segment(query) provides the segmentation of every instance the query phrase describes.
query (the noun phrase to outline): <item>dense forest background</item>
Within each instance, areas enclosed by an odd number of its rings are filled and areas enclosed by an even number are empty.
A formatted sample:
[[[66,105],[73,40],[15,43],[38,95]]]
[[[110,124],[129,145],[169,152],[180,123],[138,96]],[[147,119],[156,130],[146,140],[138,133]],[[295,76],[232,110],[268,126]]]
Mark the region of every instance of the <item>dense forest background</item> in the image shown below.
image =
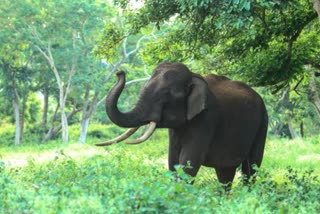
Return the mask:
[[[128,73],[127,89],[121,97],[120,108],[125,111],[131,108],[143,83],[149,78],[153,68],[161,61],[179,61],[187,64],[192,71],[203,75],[211,73],[221,74],[247,83],[256,89],[263,97],[268,108],[270,118],[269,136],[293,138],[298,137],[311,137],[319,139],[320,121],[320,34],[319,1],[299,0],[233,0],[223,1],[193,0],[137,1],[117,0],[113,2],[98,0],[63,1],[59,0],[42,1],[38,0],[12,1],[4,0],[0,6],[0,73],[0,145],[16,145],[33,142],[44,143],[56,138],[64,142],[75,140],[85,144],[88,135],[103,137],[102,132],[110,123],[104,111],[104,103],[108,91],[115,81],[115,72],[121,68]]]

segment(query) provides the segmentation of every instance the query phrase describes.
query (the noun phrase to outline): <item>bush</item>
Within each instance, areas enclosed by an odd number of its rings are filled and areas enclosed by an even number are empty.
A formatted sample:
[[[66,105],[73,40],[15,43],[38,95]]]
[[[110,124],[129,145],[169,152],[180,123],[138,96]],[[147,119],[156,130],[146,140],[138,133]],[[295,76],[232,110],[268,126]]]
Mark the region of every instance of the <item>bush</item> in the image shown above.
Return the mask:
[[[231,195],[224,194],[220,185],[216,182],[205,185],[200,184],[190,185],[184,180],[174,182],[175,178],[174,174],[163,169],[163,166],[156,164],[150,165],[140,163],[144,161],[130,153],[124,156],[118,153],[103,155],[95,155],[82,162],[78,162],[61,152],[53,162],[40,166],[30,161],[27,167],[13,171],[5,168],[1,164],[0,184],[1,188],[0,199],[2,206],[0,210],[5,213],[11,212],[32,213],[122,213],[280,213],[302,213],[306,211],[311,214],[319,211],[320,190],[319,179],[310,171],[299,171],[288,169],[281,182],[277,181],[269,173],[261,172],[254,187],[249,189],[241,184],[236,185],[232,191]],[[180,175],[188,180],[188,176],[183,176],[183,172],[179,171]]]
[[[284,154],[290,156],[305,152],[306,147],[315,152],[319,150],[319,144],[312,144],[308,142],[268,142],[266,150],[266,160],[257,175],[256,183],[251,186],[245,186],[237,176],[230,194],[224,193],[223,188],[218,182],[213,169],[202,167],[192,186],[188,184],[192,179],[183,173],[182,167],[177,167],[177,173],[181,179],[177,180],[175,174],[167,170],[167,136],[166,131],[159,130],[152,138],[143,144],[132,146],[123,144],[119,144],[103,148],[80,144],[62,145],[58,142],[29,148],[28,152],[34,152],[27,154],[27,162],[25,166],[18,166],[7,164],[8,152],[2,152],[0,164],[0,213],[188,213],[283,213],[320,213],[320,182],[319,178],[320,172],[318,168],[308,169],[293,161],[284,159],[276,159]],[[26,153],[27,147],[19,147],[12,153],[20,158]],[[52,157],[45,162],[40,162],[39,157],[40,153],[47,158]],[[287,151],[280,155],[276,151]]]
[[[0,145],[12,145],[14,144],[15,132],[15,128],[14,124],[6,123],[0,123],[1,126],[0,131]]]

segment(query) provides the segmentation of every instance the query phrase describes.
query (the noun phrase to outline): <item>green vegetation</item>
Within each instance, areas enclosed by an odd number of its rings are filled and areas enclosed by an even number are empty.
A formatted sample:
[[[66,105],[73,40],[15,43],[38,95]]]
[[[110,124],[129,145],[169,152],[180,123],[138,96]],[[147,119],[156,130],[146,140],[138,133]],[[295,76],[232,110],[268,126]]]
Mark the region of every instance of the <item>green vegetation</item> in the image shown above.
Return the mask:
[[[194,185],[189,185],[184,181],[190,179],[182,173],[182,169],[178,169],[182,181],[174,182],[174,175],[167,170],[167,132],[159,130],[147,143],[134,146],[119,144],[103,148],[98,148],[92,145],[71,143],[66,145],[58,142],[54,143],[15,147],[0,147],[0,154],[0,213],[7,213],[153,213],[320,213],[320,172],[319,168],[320,160],[320,144],[313,140],[268,140],[264,161],[254,186],[250,189],[242,184],[240,174],[236,177],[231,194],[225,194],[217,180],[213,169],[204,167],[200,170]],[[92,138],[92,142],[97,142],[97,138]]]
[[[320,119],[320,26],[320,0],[228,0],[224,1],[192,0],[143,0],[144,4],[137,7],[127,0],[105,1],[101,0],[51,1],[34,0],[16,1],[2,0],[0,9],[0,213],[209,213],[320,213]],[[255,185],[250,188],[243,185],[238,175],[230,194],[225,194],[212,169],[202,167],[194,185],[186,184],[189,179],[180,167],[177,172],[183,180],[174,182],[176,176],[167,170],[167,133],[161,130],[144,144],[135,146],[119,144],[105,148],[97,148],[92,144],[118,136],[123,130],[112,125],[105,113],[103,105],[107,93],[115,81],[115,72],[121,69],[126,71],[129,83],[120,98],[119,108],[124,111],[130,109],[137,100],[137,94],[157,63],[164,61],[179,61],[185,63],[193,72],[203,74],[215,73],[225,75],[232,79],[241,80],[255,87],[265,101],[270,119],[268,138],[264,161]]]
[[[91,124],[110,123],[102,107],[108,91],[115,81],[115,71],[122,69],[128,73],[129,89],[123,93],[119,106],[124,111],[130,109],[137,99],[137,94],[142,84],[149,78],[153,68],[161,61],[179,61],[185,63],[193,72],[202,74],[217,73],[233,79],[241,80],[252,86],[257,86],[268,107],[270,118],[270,133],[275,136],[282,136],[292,138],[317,136],[320,128],[320,97],[319,93],[320,45],[319,19],[316,7],[318,0],[296,0],[284,1],[262,0],[237,0],[219,1],[197,0],[192,1],[178,0],[146,0],[137,8],[133,1],[121,0],[108,1],[92,0],[81,0],[69,2],[32,0],[15,2],[4,0],[0,7],[0,92],[0,125],[10,128],[4,138],[0,139],[0,144],[17,145],[33,142],[46,142],[60,137],[65,144],[73,137],[69,130],[69,125],[77,125],[79,142],[85,143]]]

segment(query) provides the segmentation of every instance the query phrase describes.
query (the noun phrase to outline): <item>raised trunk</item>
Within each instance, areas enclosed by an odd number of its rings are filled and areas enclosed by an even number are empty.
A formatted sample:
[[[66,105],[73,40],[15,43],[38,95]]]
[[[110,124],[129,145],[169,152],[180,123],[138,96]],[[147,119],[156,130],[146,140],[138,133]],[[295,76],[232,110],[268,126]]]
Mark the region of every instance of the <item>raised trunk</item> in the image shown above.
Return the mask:
[[[143,113],[143,107],[142,109],[138,103],[131,111],[130,111],[126,113],[121,113],[117,107],[117,103],[120,95],[124,88],[125,84],[125,73],[122,71],[117,72],[117,73],[118,80],[116,84],[111,90],[108,95],[106,102],[106,111],[111,121],[117,125],[123,127],[136,127],[147,124],[149,122],[147,121],[143,121],[142,117]]]

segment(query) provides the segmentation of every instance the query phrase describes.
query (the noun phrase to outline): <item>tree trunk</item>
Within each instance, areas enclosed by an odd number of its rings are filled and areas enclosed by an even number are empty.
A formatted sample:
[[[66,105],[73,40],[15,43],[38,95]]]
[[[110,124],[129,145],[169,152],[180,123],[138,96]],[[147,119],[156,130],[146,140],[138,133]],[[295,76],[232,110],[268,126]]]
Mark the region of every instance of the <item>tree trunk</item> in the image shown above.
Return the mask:
[[[61,116],[61,120],[62,136],[62,141],[63,143],[67,143],[68,141],[68,122],[67,117],[65,111],[65,92],[64,88],[63,83],[59,85],[59,103]]]
[[[89,100],[90,88],[88,87],[87,86],[84,97],[84,101],[82,113],[82,118],[80,123],[81,125],[81,129],[79,138],[79,142],[81,143],[85,143],[86,139],[87,131],[89,123],[88,112],[89,104]]]
[[[320,101],[319,94],[317,90],[317,87],[314,75],[311,75],[309,86],[309,99],[313,105],[318,114],[319,118],[320,116]]]
[[[81,131],[79,139],[80,144],[81,143],[85,143],[87,135],[87,133],[89,125],[89,121],[90,119],[88,118],[84,118],[86,119],[82,119],[81,124]]]
[[[15,128],[16,126],[15,135],[15,145],[20,145],[21,141],[21,132],[20,115],[20,107],[18,98],[15,96],[13,100],[13,106],[15,122]]]
[[[284,104],[288,107],[286,108],[290,111],[287,112],[287,117],[288,121],[287,123],[291,138],[292,139],[296,138],[297,136],[297,135],[293,127],[292,118],[294,106],[291,102],[290,97],[290,91],[289,88],[286,92],[286,94],[284,98]]]
[[[297,134],[294,129],[292,123],[292,118],[291,111],[288,116],[289,118],[288,122],[288,126],[291,137],[291,139],[293,139],[297,137]]]
[[[42,142],[44,143],[48,141],[52,138],[54,134],[54,130],[53,127],[50,127],[48,131],[43,138]]]
[[[320,20],[320,0],[311,0],[312,4],[313,4],[314,8],[316,11],[318,15],[318,16]]]
[[[73,63],[70,70],[68,72],[68,79],[66,87],[65,87],[64,83],[61,78],[57,68],[55,65],[55,62],[53,56],[51,52],[50,43],[49,43],[48,47],[44,50],[39,47],[40,46],[35,46],[42,54],[47,60],[55,76],[56,80],[59,90],[59,104],[61,112],[61,116],[62,134],[62,141],[65,143],[69,142],[68,141],[68,122],[67,117],[65,111],[65,107],[67,95],[68,95],[71,82],[71,80],[75,72],[75,64]],[[75,61],[74,58],[73,61]]]
[[[297,134],[293,127],[293,123],[292,122],[294,105],[291,103],[290,98],[290,92],[289,88],[286,88],[276,106],[275,107],[275,112],[280,114],[281,112],[282,114],[285,109],[285,114],[287,121],[288,122],[284,122],[283,120],[278,121],[277,123],[272,130],[272,133],[279,136],[288,137],[293,139],[293,138],[297,137]]]
[[[62,127],[62,123],[58,124],[60,125],[54,126],[54,122],[56,122],[55,117],[56,119],[57,110],[58,112],[59,104],[58,106],[51,122],[51,125],[46,135],[44,136],[43,141],[44,142],[48,141],[49,140],[54,136],[59,133],[60,130],[61,132]],[[72,112],[67,115],[66,116],[67,121],[80,111],[81,110],[74,109]]]
[[[305,135],[304,132],[304,125],[303,120],[300,124],[300,134],[303,139]]]
[[[305,65],[305,69],[308,71],[309,77],[308,95],[308,98],[310,102],[311,102],[315,109],[318,114],[319,118],[320,116],[320,99],[317,87],[317,84],[315,74],[312,70],[310,65]]]
[[[45,130],[47,126],[47,119],[48,111],[49,95],[48,89],[46,88],[43,95],[44,95],[43,100],[43,107],[42,122],[42,126]]]
[[[59,104],[57,104],[54,114],[52,117],[52,120],[51,120],[49,129],[43,138],[42,143],[43,141],[43,143],[48,141],[49,140],[56,134],[53,133],[57,133],[60,130],[60,127],[57,131],[57,132],[54,132],[55,127],[54,126],[54,122],[56,121],[57,113],[59,109]]]
[[[20,139],[22,142],[24,130],[25,124],[25,118],[27,107],[27,105],[28,95],[24,95],[22,101],[22,107],[20,115],[20,131],[21,135]]]
[[[62,141],[63,143],[67,143],[68,141],[69,136],[68,133],[68,121],[64,110],[62,113],[61,111],[61,117],[62,133]]]

